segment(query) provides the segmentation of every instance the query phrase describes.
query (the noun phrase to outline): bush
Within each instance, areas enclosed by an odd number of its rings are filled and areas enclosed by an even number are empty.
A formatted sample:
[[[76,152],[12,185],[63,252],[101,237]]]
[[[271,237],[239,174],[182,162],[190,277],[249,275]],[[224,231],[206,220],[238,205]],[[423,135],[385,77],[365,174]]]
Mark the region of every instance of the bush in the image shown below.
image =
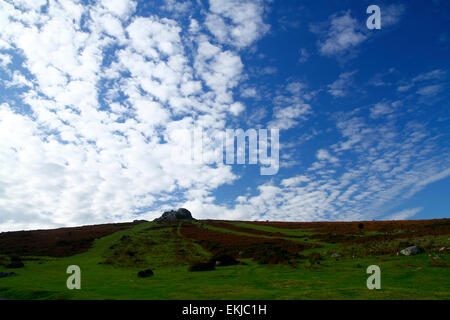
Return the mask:
[[[24,266],[23,262],[19,261],[20,262],[12,262],[5,267],[9,268],[20,268],[24,267]]]
[[[154,273],[153,272],[151,269],[145,269],[147,270],[139,271],[138,273],[138,277],[144,278],[147,277],[153,276]]]
[[[362,230],[364,228],[364,224],[363,223],[359,223],[358,226],[359,230]]]
[[[253,260],[260,264],[296,264],[296,260],[299,256],[295,253],[292,253],[283,248],[279,246],[264,246],[255,251],[253,256]]]
[[[0,256],[0,266],[7,266],[5,265],[9,264],[10,259],[6,256]]]
[[[5,266],[8,268],[20,268],[24,267],[24,264],[20,258],[20,257],[13,255],[15,256],[10,256],[10,263]]]
[[[206,271],[215,270],[215,263],[210,261],[206,262],[198,262],[191,265],[188,269],[188,271],[194,272],[197,271]]]

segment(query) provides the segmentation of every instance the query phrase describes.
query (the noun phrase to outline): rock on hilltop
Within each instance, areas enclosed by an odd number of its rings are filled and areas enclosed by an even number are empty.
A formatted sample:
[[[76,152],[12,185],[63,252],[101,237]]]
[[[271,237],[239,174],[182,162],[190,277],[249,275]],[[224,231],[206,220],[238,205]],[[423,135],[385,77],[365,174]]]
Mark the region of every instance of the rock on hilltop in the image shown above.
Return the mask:
[[[161,217],[154,219],[155,222],[166,222],[182,220],[195,220],[192,216],[190,211],[184,208],[180,208],[176,211],[172,211],[174,210],[168,211],[163,213]]]

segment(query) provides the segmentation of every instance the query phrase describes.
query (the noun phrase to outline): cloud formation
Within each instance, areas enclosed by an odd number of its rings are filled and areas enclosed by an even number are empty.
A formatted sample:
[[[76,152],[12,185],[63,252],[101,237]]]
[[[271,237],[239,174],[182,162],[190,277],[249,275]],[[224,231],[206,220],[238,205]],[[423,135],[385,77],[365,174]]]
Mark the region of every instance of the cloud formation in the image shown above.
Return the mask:
[[[2,42],[8,51],[1,56],[2,66],[10,71],[11,79],[6,81],[7,86],[23,88],[18,100],[2,104],[0,121],[1,139],[0,145],[2,166],[0,170],[0,230],[129,220],[163,202],[188,200],[195,196],[206,203],[213,200],[209,193],[222,184],[232,182],[237,178],[229,166],[197,164],[185,165],[171,161],[172,150],[178,148],[177,130],[197,125],[211,131],[224,129],[227,118],[237,116],[245,107],[234,99],[232,90],[241,80],[243,65],[238,54],[213,44],[207,35],[197,31],[185,36],[182,26],[174,20],[153,16],[143,17],[133,15],[136,5],[134,1],[105,0],[94,5],[84,6],[77,2],[63,0],[48,3],[24,2],[19,5],[1,1]],[[213,1],[210,13],[221,15],[234,21],[229,36],[241,46],[249,45],[259,37],[262,11],[250,3],[243,5],[245,16],[237,16],[230,10],[221,9]],[[23,59],[23,67],[11,66],[10,53]],[[30,112],[19,112],[26,105]],[[255,24],[254,32],[248,29]]]
[[[69,1],[0,1],[0,138],[0,231],[88,224],[156,217],[162,210],[186,206],[199,218],[283,220],[351,220],[384,217],[394,210],[392,217],[412,217],[419,208],[398,211],[397,206],[433,182],[449,177],[450,152],[445,128],[439,132],[433,128],[434,120],[444,124],[448,117],[445,107],[423,108],[445,98],[448,72],[445,66],[411,71],[412,76],[398,80],[397,68],[385,67],[390,72],[374,76],[371,69],[337,63],[338,73],[333,72],[334,59],[329,59],[330,69],[317,73],[323,66],[314,48],[324,57],[354,57],[369,38],[351,11],[327,12],[328,20],[324,22],[309,21],[317,40],[298,42],[291,54],[279,55],[277,32],[269,26],[269,1],[163,1],[150,5],[129,0]],[[210,137],[249,123],[255,128],[280,128],[280,171],[268,179],[253,175],[251,166],[235,167],[217,164],[174,161],[185,140],[184,129],[200,128]],[[384,11],[387,26],[397,25],[406,12],[404,7],[393,5]],[[207,159],[215,156],[213,143],[202,146]],[[374,78],[370,89],[378,90],[373,96],[362,83],[369,78]],[[352,90],[364,93],[353,102]],[[395,83],[397,90],[385,97],[387,91]],[[259,41],[265,36],[270,39],[259,48]],[[424,117],[435,112],[438,120]],[[283,43],[292,44],[291,38],[283,38]],[[284,35],[294,30],[281,29]]]

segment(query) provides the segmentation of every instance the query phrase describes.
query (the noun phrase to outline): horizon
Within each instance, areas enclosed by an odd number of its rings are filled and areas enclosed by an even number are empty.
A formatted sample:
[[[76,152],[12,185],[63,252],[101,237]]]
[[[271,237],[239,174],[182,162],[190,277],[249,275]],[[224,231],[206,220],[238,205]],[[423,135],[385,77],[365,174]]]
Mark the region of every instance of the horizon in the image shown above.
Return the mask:
[[[331,222],[448,219],[450,204],[450,93],[450,36],[450,2],[430,1],[401,2],[356,0],[332,3],[322,0],[300,4],[296,1],[246,0],[159,1],[106,0],[0,1],[0,189],[0,231],[49,229],[154,219],[170,208],[186,207],[200,220],[307,222]],[[225,143],[226,147],[233,146],[232,162],[214,139],[229,130],[246,132],[266,132],[266,136],[240,147],[239,140]],[[379,6],[381,14],[380,29],[369,29],[367,8],[374,4]],[[208,139],[201,144],[191,143],[199,127]],[[203,161],[180,161],[182,152],[187,149],[190,157]],[[261,171],[269,166],[278,169],[265,176]]]
[[[450,220],[450,218],[440,218],[422,219],[392,220],[365,220],[343,221],[336,220],[330,221],[288,221],[254,220],[253,221],[247,220],[233,220],[211,219],[212,218],[204,219],[198,219],[194,218],[197,221],[212,221],[235,222],[244,222],[279,223],[284,223],[288,224],[297,223],[361,223],[384,222],[397,222],[406,221],[410,222],[419,221],[417,222],[440,220]],[[108,222],[97,224],[76,225],[70,226],[66,226],[54,228],[30,229],[14,230],[4,231],[0,231],[0,233],[17,232],[40,231],[45,231],[70,228],[76,228],[92,226],[103,225],[128,224],[132,224],[136,221],[126,221],[124,222]],[[152,222],[154,220],[137,220],[137,223]],[[162,222],[163,225],[166,222]]]

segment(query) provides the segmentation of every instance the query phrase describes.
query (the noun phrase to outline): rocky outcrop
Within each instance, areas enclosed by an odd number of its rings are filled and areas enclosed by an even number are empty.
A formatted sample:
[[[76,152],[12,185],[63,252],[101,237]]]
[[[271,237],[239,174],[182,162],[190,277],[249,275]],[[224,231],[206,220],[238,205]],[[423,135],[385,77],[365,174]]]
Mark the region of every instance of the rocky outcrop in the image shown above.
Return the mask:
[[[168,211],[163,213],[161,217],[154,219],[155,222],[169,222],[183,220],[195,220],[192,216],[190,211],[184,208],[180,208],[176,211]]]

